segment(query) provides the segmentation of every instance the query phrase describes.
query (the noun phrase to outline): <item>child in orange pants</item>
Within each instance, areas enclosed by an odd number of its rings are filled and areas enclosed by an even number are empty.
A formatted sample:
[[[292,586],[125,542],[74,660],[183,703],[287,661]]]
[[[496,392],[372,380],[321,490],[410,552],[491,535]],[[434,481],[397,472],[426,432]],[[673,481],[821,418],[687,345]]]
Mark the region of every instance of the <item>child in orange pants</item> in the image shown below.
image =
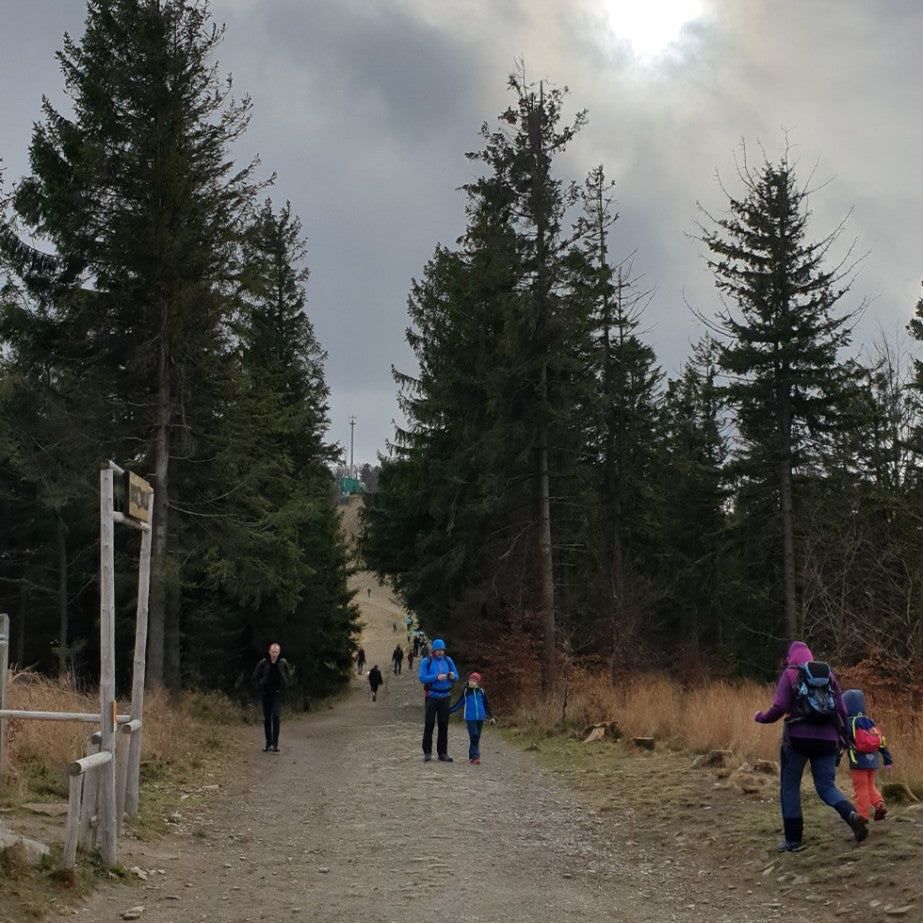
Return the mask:
[[[842,695],[847,712],[846,740],[850,771],[854,788],[856,810],[861,817],[868,820],[873,808],[875,820],[883,820],[887,814],[884,800],[875,783],[875,777],[880,765],[879,753],[887,769],[893,767],[893,759],[888,749],[883,735],[875,723],[866,713],[867,707],[864,694],[859,690],[849,690]]]

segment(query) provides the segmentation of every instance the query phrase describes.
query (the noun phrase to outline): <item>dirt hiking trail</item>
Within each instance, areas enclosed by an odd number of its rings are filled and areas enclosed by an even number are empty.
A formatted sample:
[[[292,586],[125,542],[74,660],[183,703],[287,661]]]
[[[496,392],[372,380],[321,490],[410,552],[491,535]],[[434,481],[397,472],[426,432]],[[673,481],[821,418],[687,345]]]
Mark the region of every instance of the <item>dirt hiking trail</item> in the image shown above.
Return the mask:
[[[557,775],[539,765],[534,756],[502,740],[494,728],[484,730],[481,766],[468,765],[465,726],[454,719],[450,727],[451,764],[421,762],[422,693],[414,675],[392,676],[389,656],[396,642],[406,643],[402,609],[368,574],[353,577],[365,624],[362,641],[372,665],[378,663],[387,680],[377,704],[370,701],[366,677],[354,677],[349,696],[333,709],[282,723],[281,754],[263,754],[260,727],[250,729],[253,747],[243,782],[225,787],[207,804],[181,812],[176,834],[152,844],[123,839],[122,864],[150,870],[148,881],[103,888],[69,915],[101,923],[120,920],[129,908],[143,906],[139,919],[153,923],[317,921],[323,923],[449,919],[456,921],[631,923],[748,923],[752,921],[818,919],[805,904],[783,907],[776,895],[726,891],[727,875],[694,851],[673,852],[644,837],[644,817],[623,815],[619,824],[589,806]]]

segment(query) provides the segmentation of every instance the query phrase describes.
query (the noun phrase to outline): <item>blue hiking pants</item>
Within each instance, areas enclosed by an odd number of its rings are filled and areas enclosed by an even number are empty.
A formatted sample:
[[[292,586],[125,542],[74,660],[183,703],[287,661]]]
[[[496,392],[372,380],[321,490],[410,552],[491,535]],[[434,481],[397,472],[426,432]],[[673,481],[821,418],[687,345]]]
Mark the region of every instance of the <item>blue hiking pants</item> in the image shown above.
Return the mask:
[[[480,720],[470,720],[466,722],[469,735],[469,759],[480,759],[479,744],[484,721]]]
[[[835,782],[837,745],[836,741],[790,738],[783,740],[780,753],[780,785],[781,809],[786,841],[801,842],[803,832],[803,820],[801,804],[801,781],[805,767],[809,762],[815,788],[820,798],[831,807],[847,822],[854,807],[838,789]]]

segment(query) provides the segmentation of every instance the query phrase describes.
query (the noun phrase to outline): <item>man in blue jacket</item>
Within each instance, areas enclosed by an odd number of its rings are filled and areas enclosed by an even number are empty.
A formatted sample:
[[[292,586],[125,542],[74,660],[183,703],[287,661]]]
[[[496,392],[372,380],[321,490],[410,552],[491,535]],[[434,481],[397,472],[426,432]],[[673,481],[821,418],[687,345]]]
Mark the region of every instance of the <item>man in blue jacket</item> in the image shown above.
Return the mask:
[[[436,638],[432,643],[432,653],[421,660],[419,671],[419,680],[423,685],[425,693],[425,718],[422,745],[425,763],[432,760],[432,739],[434,727],[438,722],[437,745],[437,753],[439,761],[448,762],[454,761],[447,754],[448,724],[451,692],[453,683],[458,679],[457,669],[451,658],[447,655],[445,641]]]

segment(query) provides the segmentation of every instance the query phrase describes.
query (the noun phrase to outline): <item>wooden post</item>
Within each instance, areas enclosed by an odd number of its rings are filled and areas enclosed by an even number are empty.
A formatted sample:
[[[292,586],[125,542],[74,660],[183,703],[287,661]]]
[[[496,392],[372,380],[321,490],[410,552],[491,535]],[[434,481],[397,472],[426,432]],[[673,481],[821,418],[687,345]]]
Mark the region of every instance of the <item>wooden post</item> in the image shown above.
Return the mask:
[[[84,780],[84,775],[72,775],[69,779],[69,792],[68,811],[63,853],[62,865],[65,870],[74,870],[76,863],[76,855],[78,842],[82,792]]]
[[[0,613],[0,710],[6,709],[6,686],[9,657],[9,615]],[[2,776],[6,771],[7,763],[6,720],[0,717],[0,782],[2,782]]]
[[[132,692],[130,715],[132,720],[143,721],[147,643],[152,531],[148,529],[142,532],[137,603]],[[139,728],[130,738],[125,797],[125,812],[130,816],[135,816],[138,810],[140,779],[140,768],[143,728]]]
[[[130,735],[121,733],[117,735],[115,763],[116,793],[116,820],[117,832],[121,835],[126,799],[126,785],[128,777],[129,761]]]
[[[115,764],[115,710],[114,579],[114,502],[113,469],[107,465],[100,472],[100,535],[101,539],[100,584],[100,728],[101,734],[100,753],[109,752],[109,762],[99,768],[99,844],[103,860],[111,866],[117,862],[117,830]]]
[[[78,839],[80,845],[88,849],[94,845],[93,838],[94,829],[92,822],[97,812],[98,775],[93,773],[83,775],[82,780],[81,813],[80,817]],[[87,742],[85,754],[88,757],[99,752],[98,732]]]

